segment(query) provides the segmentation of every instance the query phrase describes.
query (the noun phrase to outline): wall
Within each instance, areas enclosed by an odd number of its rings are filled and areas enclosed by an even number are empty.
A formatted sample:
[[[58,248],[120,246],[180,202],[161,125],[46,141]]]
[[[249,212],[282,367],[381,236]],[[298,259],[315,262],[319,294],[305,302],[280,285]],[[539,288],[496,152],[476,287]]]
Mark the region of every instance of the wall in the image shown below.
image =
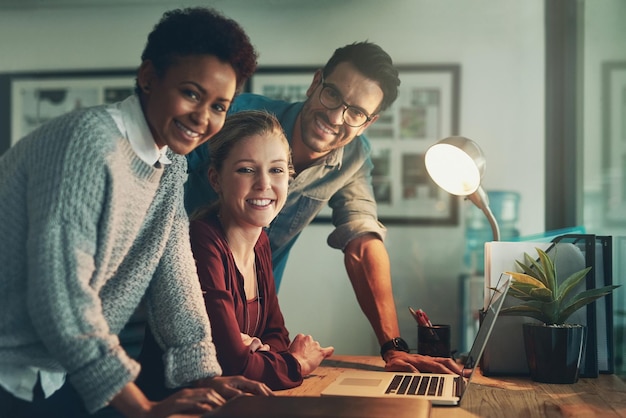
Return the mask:
[[[204,3],[220,9],[243,25],[261,53],[260,65],[316,65],[324,63],[335,48],[354,41],[367,39],[378,43],[389,52],[397,64],[460,63],[462,67],[461,96],[461,134],[480,142],[488,162],[484,188],[519,191],[522,195],[520,229],[523,235],[542,231],[544,222],[543,149],[544,120],[543,73],[543,2],[539,0],[514,1],[510,0],[389,0],[383,3],[375,0],[311,1],[283,0],[224,0]],[[0,71],[125,68],[137,66],[146,35],[165,9],[188,3],[156,1],[149,5],[116,6],[41,8],[0,10]],[[339,353],[375,354],[378,350],[373,333],[357,305],[343,266],[342,253],[326,247],[325,240],[331,228],[327,225],[313,225],[306,230],[295,247],[279,294],[288,326],[292,332],[311,333],[325,345],[334,345]],[[389,227],[387,246],[391,255],[394,290],[403,336],[415,347],[415,328],[407,309],[409,305],[425,309],[436,322],[449,323],[457,330],[459,310],[458,277],[462,270],[463,224],[453,227]]]

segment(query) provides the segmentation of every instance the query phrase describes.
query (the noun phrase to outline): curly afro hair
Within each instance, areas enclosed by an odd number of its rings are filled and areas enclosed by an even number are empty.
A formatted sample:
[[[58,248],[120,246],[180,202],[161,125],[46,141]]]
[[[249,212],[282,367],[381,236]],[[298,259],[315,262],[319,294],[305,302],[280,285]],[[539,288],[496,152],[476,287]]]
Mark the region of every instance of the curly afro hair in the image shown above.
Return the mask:
[[[165,12],[161,19],[154,27],[152,31],[148,36],[147,43],[141,57],[142,61],[150,60],[159,76],[163,75],[172,64],[177,57],[193,55],[212,55],[231,65],[236,73],[237,83],[237,92],[241,91],[246,82],[256,69],[258,55],[249,38],[239,24],[233,20],[224,16],[213,9],[201,7],[193,7],[182,9],[176,9]]]

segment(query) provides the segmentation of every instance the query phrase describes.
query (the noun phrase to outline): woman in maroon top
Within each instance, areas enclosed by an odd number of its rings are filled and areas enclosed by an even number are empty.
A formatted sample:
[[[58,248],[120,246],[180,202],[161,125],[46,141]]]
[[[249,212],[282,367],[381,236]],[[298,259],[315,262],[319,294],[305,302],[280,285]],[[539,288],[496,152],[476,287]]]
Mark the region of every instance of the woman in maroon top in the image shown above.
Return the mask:
[[[211,159],[208,175],[212,186],[219,196],[216,203],[194,214],[190,226],[191,242],[207,312],[211,321],[212,337],[224,375],[241,375],[264,383],[273,390],[286,389],[300,385],[304,376],[309,374],[335,350],[331,347],[323,347],[309,335],[298,334],[291,343],[278,302],[273,275],[269,239],[262,227],[270,224],[285,204],[290,176],[293,172],[289,145],[280,125],[274,116],[262,111],[245,111],[228,116],[222,130],[208,142]],[[148,330],[139,359],[143,367],[137,383],[147,394],[157,400],[170,393],[163,385],[163,373],[162,352]]]
[[[242,375],[264,383],[274,390],[285,389],[300,385],[304,376],[312,372],[322,360],[333,353],[333,347],[323,347],[310,336],[298,334],[291,343],[278,302],[273,276],[270,243],[263,227],[270,224],[285,203],[292,168],[289,145],[277,120],[267,112],[247,111],[230,115],[221,131],[208,143],[211,159],[208,175],[210,183],[219,196],[217,203],[194,215],[190,228],[191,240],[207,311],[211,320],[213,339],[224,375]]]

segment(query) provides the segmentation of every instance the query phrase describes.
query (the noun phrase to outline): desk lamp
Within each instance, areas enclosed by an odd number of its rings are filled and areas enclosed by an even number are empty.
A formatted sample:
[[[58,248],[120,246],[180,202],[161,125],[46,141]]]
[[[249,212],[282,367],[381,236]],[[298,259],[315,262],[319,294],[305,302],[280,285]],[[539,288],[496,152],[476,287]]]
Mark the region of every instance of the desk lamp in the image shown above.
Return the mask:
[[[488,204],[488,197],[480,184],[485,170],[486,162],[481,149],[475,142],[467,138],[459,136],[452,136],[441,140],[429,147],[425,155],[425,165],[428,173],[434,182],[448,193],[459,196],[465,196],[485,214],[491,226],[493,234],[493,241],[499,241],[500,235],[498,224]]]

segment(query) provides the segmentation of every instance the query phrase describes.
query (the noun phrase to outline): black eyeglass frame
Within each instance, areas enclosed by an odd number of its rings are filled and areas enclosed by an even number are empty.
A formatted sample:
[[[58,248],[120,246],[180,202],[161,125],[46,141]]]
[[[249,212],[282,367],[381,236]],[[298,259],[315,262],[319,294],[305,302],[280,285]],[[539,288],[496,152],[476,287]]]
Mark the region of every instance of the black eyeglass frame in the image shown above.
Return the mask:
[[[341,92],[333,86],[329,84],[325,83],[323,77],[320,84],[322,87],[319,92],[318,97],[319,102],[328,110],[335,110],[343,106],[344,108],[342,115],[343,122],[347,125],[351,127],[356,128],[360,127],[371,121],[374,116],[376,116],[376,113],[369,115],[362,109],[358,107],[349,104],[344,101]],[[364,114],[366,118],[364,122],[358,125],[353,125],[349,123],[345,120],[345,112],[349,109],[354,109],[359,112]],[[324,103],[322,99],[322,93],[325,89],[330,89],[336,93],[339,98],[339,103],[336,107],[331,107]]]

